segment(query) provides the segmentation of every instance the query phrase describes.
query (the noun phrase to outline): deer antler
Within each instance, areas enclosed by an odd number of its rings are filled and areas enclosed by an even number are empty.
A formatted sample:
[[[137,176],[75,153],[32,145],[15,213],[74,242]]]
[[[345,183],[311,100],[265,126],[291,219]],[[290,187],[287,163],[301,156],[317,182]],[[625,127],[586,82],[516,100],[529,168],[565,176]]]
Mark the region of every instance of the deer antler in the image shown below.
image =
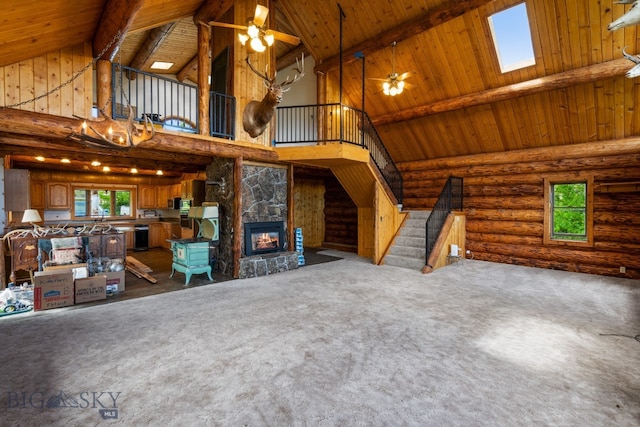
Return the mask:
[[[269,78],[268,73],[268,63],[265,67],[265,73],[263,74],[256,70],[254,66],[252,65],[250,61],[249,56],[246,56],[246,61],[250,69],[257,75],[262,79],[264,80],[266,86],[267,85],[272,85],[275,80],[276,74],[275,72],[273,78]]]
[[[283,93],[287,91],[291,88],[285,86],[289,86],[294,83],[305,75],[304,68],[304,54],[301,55],[301,59],[299,62],[297,58],[296,59],[296,66],[295,70],[299,73],[294,76],[293,80],[289,81],[289,75],[285,80],[282,84],[281,83]]]
[[[155,136],[155,129],[153,123],[148,115],[144,115],[144,121],[143,125],[142,134],[140,135],[133,123],[133,109],[129,104],[129,116],[127,122],[127,133],[129,141],[129,145],[134,147],[138,145],[143,142],[150,140]],[[149,132],[148,127],[150,130]]]
[[[142,142],[152,139],[155,134],[155,130],[149,117],[146,115],[141,136],[134,125],[134,113],[133,109],[129,104],[129,113],[125,128],[122,123],[114,120],[106,115],[104,110],[100,109],[99,113],[102,119],[96,120],[85,120],[86,126],[97,136],[72,134],[73,138],[94,144],[115,146],[119,148],[127,148],[132,146],[136,146]]]

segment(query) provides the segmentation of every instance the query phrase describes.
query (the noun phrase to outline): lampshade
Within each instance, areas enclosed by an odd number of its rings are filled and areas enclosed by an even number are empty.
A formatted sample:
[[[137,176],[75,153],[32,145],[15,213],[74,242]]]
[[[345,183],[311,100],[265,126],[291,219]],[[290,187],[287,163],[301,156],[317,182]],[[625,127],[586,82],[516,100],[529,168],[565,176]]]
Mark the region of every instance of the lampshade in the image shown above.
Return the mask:
[[[32,223],[41,222],[42,220],[40,215],[38,211],[34,209],[28,209],[24,211],[24,212],[22,220],[22,223]]]

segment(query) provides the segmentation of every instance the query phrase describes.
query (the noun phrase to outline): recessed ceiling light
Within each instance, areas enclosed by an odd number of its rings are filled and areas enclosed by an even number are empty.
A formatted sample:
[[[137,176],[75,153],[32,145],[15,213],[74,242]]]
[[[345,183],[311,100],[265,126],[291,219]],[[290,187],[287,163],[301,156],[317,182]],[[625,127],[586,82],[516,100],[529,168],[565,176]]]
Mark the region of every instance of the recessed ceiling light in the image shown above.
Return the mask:
[[[175,63],[169,62],[155,61],[151,66],[150,68],[153,69],[158,69],[167,70],[171,68],[174,64]]]
[[[41,156],[37,156],[36,158],[35,156],[35,159],[41,162],[45,161],[45,157]]]
[[[99,166],[102,164],[99,161],[95,160],[93,161],[92,161],[91,165],[95,167]]]
[[[65,158],[64,158],[60,160],[62,164],[63,163],[71,163],[69,159]]]
[[[108,172],[110,171],[110,167],[106,166],[103,166],[102,170],[104,171],[102,172]]]
[[[163,171],[161,170],[157,170],[156,175],[163,175]]]
[[[135,168],[131,168],[130,171],[133,174],[137,174],[138,172],[137,168],[133,167]]]

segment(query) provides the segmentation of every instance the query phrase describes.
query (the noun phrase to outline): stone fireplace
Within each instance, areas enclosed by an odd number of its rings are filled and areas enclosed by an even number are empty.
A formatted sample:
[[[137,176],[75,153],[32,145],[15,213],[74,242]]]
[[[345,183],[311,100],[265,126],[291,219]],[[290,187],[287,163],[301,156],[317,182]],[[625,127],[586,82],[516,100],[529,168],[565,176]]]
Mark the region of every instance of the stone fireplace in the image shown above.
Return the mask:
[[[270,221],[268,222],[253,222],[244,224],[245,252],[247,256],[260,255],[270,253],[277,253],[286,250],[286,242],[284,230],[284,221]]]

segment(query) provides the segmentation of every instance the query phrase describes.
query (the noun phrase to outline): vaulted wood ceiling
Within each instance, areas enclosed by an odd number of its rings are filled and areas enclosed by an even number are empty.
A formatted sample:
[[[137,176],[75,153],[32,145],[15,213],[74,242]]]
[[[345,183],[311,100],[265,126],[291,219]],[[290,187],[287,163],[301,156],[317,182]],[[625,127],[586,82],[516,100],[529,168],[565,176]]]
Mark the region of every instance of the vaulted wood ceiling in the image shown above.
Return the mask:
[[[365,107],[394,160],[401,162],[597,141],[606,141],[638,135],[640,131],[640,115],[635,112],[635,103],[640,100],[638,80],[624,78],[624,72],[634,65],[621,57],[624,46],[630,53],[640,53],[637,28],[632,26],[609,33],[607,25],[631,7],[609,0],[569,1],[547,0],[526,0],[537,64],[505,74],[500,72],[487,21],[488,15],[519,3],[523,0],[340,0],[340,6],[344,12],[342,26],[344,102],[359,109],[362,101],[362,62],[353,56],[359,50],[365,54]],[[99,24],[108,5],[118,0],[25,0],[5,3],[0,21],[0,67],[83,41],[93,41],[100,32]],[[153,29],[175,22],[170,32],[141,68],[145,69],[154,60],[169,60],[176,63],[172,73],[186,66],[196,54],[196,28],[192,17],[208,0],[143,0],[114,61],[130,65]],[[271,0],[271,8],[276,17],[276,29],[300,36],[307,52],[315,58],[317,71],[328,74],[330,85],[336,86],[339,74],[340,32],[340,10],[337,2],[312,0]],[[372,79],[386,77],[391,71],[391,41],[397,41],[396,72],[410,71],[409,88],[400,96],[388,97],[382,94],[379,81]],[[285,58],[292,47],[277,42],[277,57]]]

